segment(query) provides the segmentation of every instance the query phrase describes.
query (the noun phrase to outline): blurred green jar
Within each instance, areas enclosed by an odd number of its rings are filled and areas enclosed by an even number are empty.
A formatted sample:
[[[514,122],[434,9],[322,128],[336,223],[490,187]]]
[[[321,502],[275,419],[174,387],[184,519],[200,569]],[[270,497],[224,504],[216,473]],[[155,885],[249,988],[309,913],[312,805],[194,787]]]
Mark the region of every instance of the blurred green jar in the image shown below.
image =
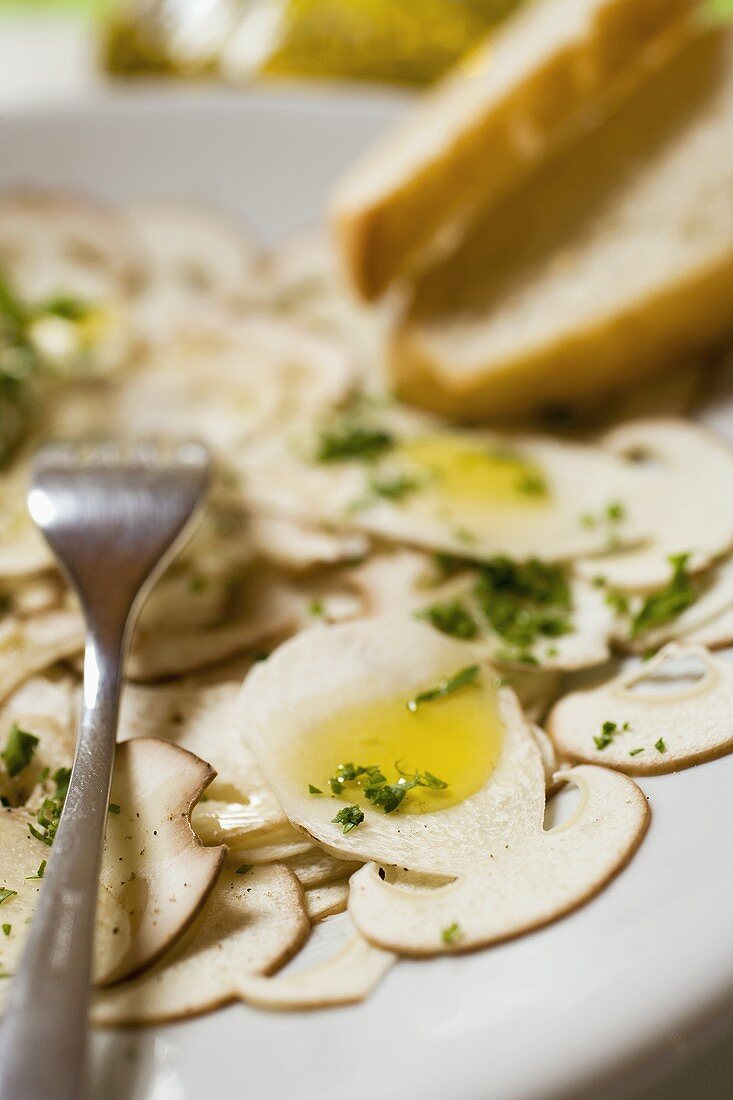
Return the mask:
[[[244,82],[260,77],[293,77],[355,79],[410,85],[425,85],[440,76],[481,40],[488,30],[522,0],[129,0],[108,17],[105,34],[106,66],[115,73],[164,72],[188,76],[216,74],[231,82]]]

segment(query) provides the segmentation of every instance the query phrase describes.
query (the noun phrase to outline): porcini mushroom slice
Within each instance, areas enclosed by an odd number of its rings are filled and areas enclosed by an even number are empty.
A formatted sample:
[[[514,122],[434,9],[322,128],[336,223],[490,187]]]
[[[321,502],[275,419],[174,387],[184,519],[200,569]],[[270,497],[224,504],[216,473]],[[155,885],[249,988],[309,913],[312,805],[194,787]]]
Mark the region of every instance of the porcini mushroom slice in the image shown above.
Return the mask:
[[[150,964],[180,936],[199,911],[215,882],[225,855],[225,848],[204,848],[190,826],[191,809],[215,774],[211,767],[193,754],[164,740],[144,739],[121,744],[117,751],[100,880],[131,917],[132,939],[128,952],[107,980],[120,980]]]
[[[409,955],[429,955],[470,950],[514,937],[561,917],[594,896],[631,858],[646,831],[649,813],[644,795],[631,780],[605,769],[584,766],[562,774],[562,778],[581,787],[581,800],[577,812],[564,824],[546,833],[528,804],[514,810],[532,820],[528,832],[505,843],[474,851],[474,867],[450,884],[422,892],[402,887],[398,875],[393,882],[382,879],[375,864],[369,864],[352,878],[348,913],[361,933],[379,947]]]
[[[633,774],[658,774],[678,770],[725,754],[733,750],[733,663],[714,656],[702,646],[670,643],[653,658],[623,671],[618,676],[595,688],[571,693],[562,698],[551,712],[546,726],[560,755],[571,760],[602,764]]]
[[[346,911],[349,894],[349,888],[348,881],[340,881],[325,885],[306,888],[305,893],[305,901],[306,911],[311,923],[315,924],[329,917]]]
[[[345,708],[366,706],[375,700],[415,700],[417,693],[464,665],[472,649],[413,621],[383,617],[304,634],[287,644],[247,679],[238,707],[242,728],[292,823],[312,834],[327,851],[344,858],[370,860],[382,867],[454,880],[428,895],[439,903],[445,893],[455,897],[454,915],[445,926],[467,919],[464,947],[519,933],[562,914],[597,892],[628,860],[643,836],[648,812],[644,796],[630,779],[593,768],[572,773],[585,792],[580,810],[562,830],[544,833],[545,767],[536,741],[511,689],[496,685],[490,669],[473,675],[473,716],[494,711],[501,725],[501,747],[494,766],[473,793],[447,808],[404,814],[402,803],[390,814],[361,802],[362,820],[345,831],[334,819],[336,809],[346,806],[350,796],[346,789],[336,800],[311,793],[287,759],[311,760],[314,750],[308,742]],[[430,954],[453,949],[453,939],[441,937],[443,910],[422,902],[431,931],[399,941],[401,951]],[[398,940],[386,940],[355,908],[353,916],[361,931],[380,946],[393,950]],[[516,893],[517,905],[500,913],[493,909],[493,890]],[[374,868],[355,872],[351,884],[381,879]],[[551,867],[557,886],[548,891],[544,867]],[[328,670],[329,692],[322,691],[324,668]],[[440,706],[433,695],[423,706]],[[481,738],[492,736],[481,721]],[[526,884],[517,892],[516,883],[523,876]],[[491,914],[480,922],[480,913],[488,908]]]
[[[310,923],[305,913],[301,888],[290,870],[277,864],[240,871],[230,860],[223,869],[215,886],[200,914],[179,943],[151,969],[138,977],[101,992],[96,998],[92,1011],[92,1022],[105,1026],[153,1024],[197,1015],[238,999],[246,999],[246,979],[249,974],[267,975],[278,969],[300,948],[309,933]]]
[[[589,577],[601,574],[612,587],[641,590],[664,585],[669,578],[669,556],[689,552],[691,570],[702,569],[733,546],[733,510],[730,506],[728,488],[733,478],[733,451],[709,431],[687,421],[660,418],[630,422],[609,433],[602,442],[617,455],[637,458],[640,483],[639,502],[643,501],[650,538],[647,544],[638,548],[591,559],[578,565],[579,571]]]
[[[330,1007],[361,1002],[370,995],[397,960],[397,956],[372,945],[355,931],[342,947],[329,957],[315,965],[267,978],[252,976],[243,976],[240,981],[247,1002],[261,1008],[280,1010],[298,1010]]]
[[[125,211],[141,241],[145,263],[145,278],[137,304],[136,317],[139,325],[153,341],[168,338],[172,330],[189,320],[192,310],[199,310],[211,302],[223,300],[242,287],[257,256],[257,248],[239,224],[194,203],[147,200],[126,204]]]
[[[234,707],[241,686],[237,682],[201,686],[186,681],[162,686],[129,686],[123,695],[118,738],[123,741],[157,736],[208,760],[217,773],[207,789],[206,801],[199,802],[192,813],[192,825],[205,844],[226,844],[235,850],[257,845],[296,842],[307,848],[312,848],[311,839],[295,833],[265,779],[254,757],[242,742]],[[256,862],[248,857],[245,862]]]
[[[602,591],[579,578],[572,577],[562,566],[546,567],[567,598],[567,607],[537,605],[538,615],[557,612],[557,631],[552,637],[539,628],[531,643],[520,648],[494,629],[486,610],[493,597],[481,598],[481,569],[470,561],[451,578],[441,580],[428,554],[406,550],[377,555],[351,572],[350,581],[365,598],[367,614],[393,614],[400,609],[424,620],[454,637],[468,637],[481,646],[487,658],[504,667],[527,667],[570,671],[603,663],[609,656],[609,639],[613,625],[613,614]],[[528,616],[527,600],[522,601],[522,564],[501,560],[502,568],[516,571],[517,619]],[[510,583],[504,581],[507,594],[512,595]]]
[[[0,622],[0,701],[5,699],[26,680],[58,661],[75,656],[83,650],[85,631],[82,617],[78,612],[71,610],[53,610],[24,619],[9,615]]]
[[[0,195],[0,263],[22,296],[32,302],[48,301],[62,294],[88,302],[105,302],[124,296],[136,285],[141,273],[141,257],[135,236],[125,218],[100,202],[59,191],[37,189],[33,190],[7,190]]]
[[[245,495],[255,509],[312,523],[330,523],[343,530],[356,530],[396,543],[480,559],[502,554],[520,560],[536,555],[547,561],[566,561],[584,555],[604,552],[611,533],[619,545],[633,545],[650,533],[638,489],[646,487],[633,464],[600,447],[529,436],[507,436],[445,428],[399,410],[386,412],[360,429],[359,439],[377,440],[378,454],[373,462],[340,460],[331,451],[319,462],[325,445],[343,447],[344,432],[350,440],[353,422],[326,421],[315,433],[310,425],[298,435],[286,433],[256,442],[241,458]],[[626,502],[610,532],[604,521],[591,526],[580,521],[582,514],[601,511],[614,500]],[[465,479],[465,469],[484,462],[487,476],[476,474],[477,486]]]
[[[282,568],[296,570],[306,570],[315,565],[334,564],[353,561],[365,557],[369,550],[370,542],[366,536],[358,532],[335,532],[326,527],[312,526],[284,518],[263,514],[254,514],[248,527],[248,535],[263,558]]]
[[[31,834],[29,826],[37,826],[36,816],[24,809],[3,807],[0,811],[0,851],[2,862],[0,877],[0,916],[3,932],[0,936],[0,974],[11,975],[16,972],[22,955],[48,860],[53,857],[49,847]],[[131,922],[124,908],[103,883],[98,890],[94,951],[94,982],[104,982],[115,972],[130,949],[131,939]]]

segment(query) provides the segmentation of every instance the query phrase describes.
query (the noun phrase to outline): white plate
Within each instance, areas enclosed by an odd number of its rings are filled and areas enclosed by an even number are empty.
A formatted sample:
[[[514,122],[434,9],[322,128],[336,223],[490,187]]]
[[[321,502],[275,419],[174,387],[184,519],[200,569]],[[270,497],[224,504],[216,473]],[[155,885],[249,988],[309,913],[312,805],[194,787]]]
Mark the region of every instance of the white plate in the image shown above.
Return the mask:
[[[246,1096],[256,1100],[413,1100],[569,1100],[577,1096],[624,1095],[682,1059],[686,1045],[712,1040],[733,1018],[733,880],[730,851],[733,756],[677,775],[642,781],[654,812],[650,833],[632,863],[602,895],[575,914],[539,932],[473,956],[397,966],[365,1006],[309,1014],[277,1015],[235,1006],[184,1025],[96,1038],[96,1094],[102,1100],[196,1100]],[[401,99],[369,94],[329,96],[296,89],[278,94],[125,97],[89,107],[13,114],[0,119],[0,182],[54,184],[115,197],[156,193],[204,199],[238,212],[268,240],[316,220],[331,181],[401,107]]]

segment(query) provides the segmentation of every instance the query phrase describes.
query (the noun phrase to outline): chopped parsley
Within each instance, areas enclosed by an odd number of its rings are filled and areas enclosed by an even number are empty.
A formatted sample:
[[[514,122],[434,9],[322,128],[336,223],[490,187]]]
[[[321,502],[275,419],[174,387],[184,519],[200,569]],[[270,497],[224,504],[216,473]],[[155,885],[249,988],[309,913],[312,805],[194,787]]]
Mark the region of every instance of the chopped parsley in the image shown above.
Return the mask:
[[[319,788],[309,783],[308,786],[308,790],[309,794],[314,795],[322,795],[323,791]]]
[[[414,714],[423,704],[442,699],[462,688],[476,683],[479,677],[480,670],[478,665],[471,665],[440,681],[436,687],[422,692],[407,702],[407,709]]]
[[[17,891],[5,888],[1,888],[0,891],[0,905],[4,902],[9,898],[17,895]]]
[[[351,830],[355,828],[364,821],[364,813],[357,805],[351,805],[341,809],[332,820],[333,823],[342,825],[344,835],[348,834]]]
[[[672,556],[668,559],[672,568],[672,576],[666,587],[646,597],[632,621],[631,638],[635,639],[644,632],[673,620],[696,601],[700,592],[691,579],[687,569],[690,553],[685,553]]]
[[[308,609],[309,613],[312,617],[323,617],[325,610],[325,608],[323,600],[319,598],[313,598],[310,602]]]
[[[644,747],[639,747],[629,751],[629,757],[634,757],[640,753],[644,752]]]
[[[8,773],[11,778],[16,776],[29,765],[34,755],[40,739],[35,735],[22,729],[14,722],[11,728],[6,745],[1,755]]]
[[[534,471],[523,474],[518,481],[516,487],[517,491],[525,495],[540,496],[545,496],[548,491],[547,481],[541,473]]]
[[[329,785],[334,795],[341,796],[347,784],[356,784],[362,787],[366,799],[374,806],[382,809],[384,813],[391,813],[398,809],[408,792],[417,787],[423,787],[435,790],[447,788],[448,784],[428,771],[409,774],[402,773],[399,780],[394,784],[389,784],[379,765],[358,765],[348,763],[338,765],[336,774],[330,778]]]
[[[572,598],[566,572],[562,567],[545,563],[533,558],[521,564],[501,555],[479,565],[473,591],[480,612],[490,627],[506,645],[506,658],[523,663],[533,663],[529,649],[541,638],[557,638],[571,631]]]
[[[616,735],[622,732],[628,732],[631,725],[627,722],[620,727],[614,721],[603,721],[600,735],[594,736],[594,742],[598,750],[602,751],[612,744]]]
[[[189,580],[188,587],[189,591],[193,594],[199,594],[205,591],[207,587],[207,580],[202,574],[193,574]]]
[[[432,626],[445,634],[461,640],[472,640],[478,635],[478,626],[468,607],[459,598],[448,602],[434,604],[417,613],[415,617],[426,621]]]
[[[253,865],[247,863],[240,865],[237,869],[235,873],[238,875],[243,875],[247,873],[252,869]]]
[[[660,737],[655,744],[655,748],[661,755],[667,751],[667,747],[663,737]]]
[[[43,859],[40,864],[35,874],[27,876],[27,880],[39,879],[43,879],[45,872],[47,864],[47,860]]]
[[[344,420],[320,431],[316,452],[316,460],[321,463],[341,462],[352,460],[372,462],[394,446],[394,438],[392,434],[380,428],[358,423],[348,416]]]
[[[461,933],[460,925],[456,922],[454,922],[443,929],[441,933],[441,937],[444,943],[449,945],[455,942]]]
[[[60,768],[54,774],[52,778],[55,788],[53,795],[44,799],[36,815],[39,828],[29,823],[28,827],[32,836],[51,847],[57,831],[61,814],[68,789],[71,772],[69,768]]]
[[[384,498],[393,501],[400,501],[423,487],[424,481],[404,474],[399,474],[391,477],[371,478],[369,482],[371,493],[378,497]]]
[[[2,926],[2,931],[5,936],[9,936],[12,930],[12,925],[8,923],[4,923]]]
[[[618,615],[625,615],[629,614],[630,604],[628,596],[618,590],[610,589],[605,596],[605,604],[609,607]]]
[[[118,804],[110,803],[108,807],[108,813],[114,815],[120,815],[121,808]]]

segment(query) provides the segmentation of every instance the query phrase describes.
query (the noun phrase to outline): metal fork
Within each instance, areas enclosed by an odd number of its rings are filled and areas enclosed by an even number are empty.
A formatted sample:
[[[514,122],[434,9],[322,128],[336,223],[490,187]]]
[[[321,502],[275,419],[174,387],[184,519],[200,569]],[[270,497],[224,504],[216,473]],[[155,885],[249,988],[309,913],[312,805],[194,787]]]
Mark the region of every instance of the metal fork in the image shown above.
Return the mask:
[[[209,483],[209,456],[198,442],[172,446],[151,443],[123,446],[109,444],[81,446],[57,445],[42,451],[35,464],[29,497],[30,514],[44,534],[66,576],[80,598],[88,629],[85,653],[83,705],[70,784],[20,969],[13,982],[0,1032],[0,1100],[80,1100],[86,1090],[85,1061],[95,907],[114,756],[124,655],[136,614],[150,587],[184,540],[204,500]]]

